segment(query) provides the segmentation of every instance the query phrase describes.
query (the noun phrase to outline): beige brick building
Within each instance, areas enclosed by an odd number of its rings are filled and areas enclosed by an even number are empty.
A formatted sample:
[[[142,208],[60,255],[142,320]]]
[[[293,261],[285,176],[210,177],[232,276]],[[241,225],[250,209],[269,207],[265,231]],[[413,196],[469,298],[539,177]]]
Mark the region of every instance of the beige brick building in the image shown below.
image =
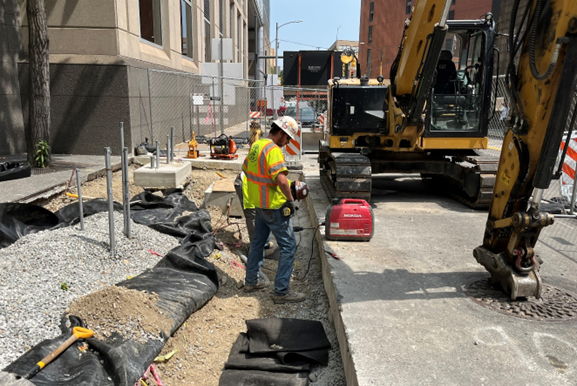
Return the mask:
[[[170,92],[186,86],[192,88],[180,94],[207,93],[206,88],[193,89],[197,85],[188,78],[185,83],[180,73],[203,75],[205,63],[215,62],[211,55],[211,43],[214,38],[230,38],[232,42],[232,58],[224,62],[238,63],[235,77],[259,79],[258,66],[265,65],[256,59],[270,47],[268,36],[269,1],[259,0],[46,0],[50,45],[52,125],[52,144],[54,153],[101,154],[103,146],[111,146],[118,155],[118,123],[123,120],[127,133],[129,146],[135,146],[147,137],[155,136],[155,124],[162,125],[162,131],[184,120],[185,108],[175,111],[175,101],[170,101]],[[15,11],[21,21],[20,36],[19,68],[24,124],[27,116],[27,21],[25,17],[25,0],[18,0]],[[15,151],[9,149],[0,142],[0,154]],[[155,108],[150,101],[151,97],[161,103]],[[17,0],[1,0],[13,3]]]

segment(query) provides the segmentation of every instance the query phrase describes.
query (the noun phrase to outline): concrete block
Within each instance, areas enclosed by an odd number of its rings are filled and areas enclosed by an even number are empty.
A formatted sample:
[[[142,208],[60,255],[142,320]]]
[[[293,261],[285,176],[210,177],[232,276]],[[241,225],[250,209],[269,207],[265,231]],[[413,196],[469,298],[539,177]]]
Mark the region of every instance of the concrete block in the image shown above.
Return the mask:
[[[217,181],[210,185],[208,189],[205,192],[205,196],[202,207],[214,206],[222,209],[222,213],[234,217],[242,217],[243,213],[242,208],[234,187],[234,177]],[[230,203],[230,209],[228,209],[229,201]]]
[[[183,188],[186,181],[191,175],[192,171],[191,166],[189,162],[174,162],[170,164],[160,164],[158,168],[151,168],[148,166],[142,167],[134,171],[134,184],[140,186],[148,188]]]
[[[302,149],[303,153],[318,153],[319,145],[319,141],[324,138],[324,132],[314,131],[309,128],[303,128],[302,133]]]

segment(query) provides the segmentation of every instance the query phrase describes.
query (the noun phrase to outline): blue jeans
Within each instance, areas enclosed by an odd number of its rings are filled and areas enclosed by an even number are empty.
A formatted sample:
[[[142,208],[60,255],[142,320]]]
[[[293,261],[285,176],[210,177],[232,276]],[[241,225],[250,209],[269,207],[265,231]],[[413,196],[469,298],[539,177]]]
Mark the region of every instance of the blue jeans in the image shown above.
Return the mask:
[[[277,271],[275,279],[275,293],[280,294],[285,294],[288,292],[290,280],[293,269],[294,256],[296,251],[296,242],[292,225],[289,217],[283,216],[280,209],[266,209],[256,208],[255,231],[252,236],[251,241],[246,270],[245,284],[254,286],[257,282],[257,274],[263,262],[263,250],[271,231],[276,239],[280,250],[280,254]]]

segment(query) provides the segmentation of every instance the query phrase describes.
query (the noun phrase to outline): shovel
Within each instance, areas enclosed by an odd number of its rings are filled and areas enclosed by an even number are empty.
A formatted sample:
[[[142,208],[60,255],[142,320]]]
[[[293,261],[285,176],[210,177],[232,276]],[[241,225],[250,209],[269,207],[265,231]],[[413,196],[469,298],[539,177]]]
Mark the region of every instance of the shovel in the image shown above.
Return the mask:
[[[57,348],[40,360],[36,365],[25,377],[27,379],[34,377],[38,372],[51,362],[63,352],[70,346],[79,339],[86,339],[90,338],[95,335],[92,330],[81,327],[74,327],[72,331],[72,335],[67,339]]]

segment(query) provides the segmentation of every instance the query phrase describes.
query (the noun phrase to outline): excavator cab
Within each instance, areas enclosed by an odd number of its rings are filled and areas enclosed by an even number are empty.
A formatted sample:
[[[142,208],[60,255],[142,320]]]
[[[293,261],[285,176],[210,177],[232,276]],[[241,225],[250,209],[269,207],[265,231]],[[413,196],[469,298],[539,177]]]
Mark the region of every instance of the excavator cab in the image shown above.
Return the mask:
[[[426,108],[426,129],[425,136],[434,137],[455,137],[466,136],[483,137],[487,135],[488,115],[490,100],[493,53],[492,47],[493,41],[493,32],[489,24],[472,21],[448,21],[449,30],[446,35],[436,68],[435,77]]]

